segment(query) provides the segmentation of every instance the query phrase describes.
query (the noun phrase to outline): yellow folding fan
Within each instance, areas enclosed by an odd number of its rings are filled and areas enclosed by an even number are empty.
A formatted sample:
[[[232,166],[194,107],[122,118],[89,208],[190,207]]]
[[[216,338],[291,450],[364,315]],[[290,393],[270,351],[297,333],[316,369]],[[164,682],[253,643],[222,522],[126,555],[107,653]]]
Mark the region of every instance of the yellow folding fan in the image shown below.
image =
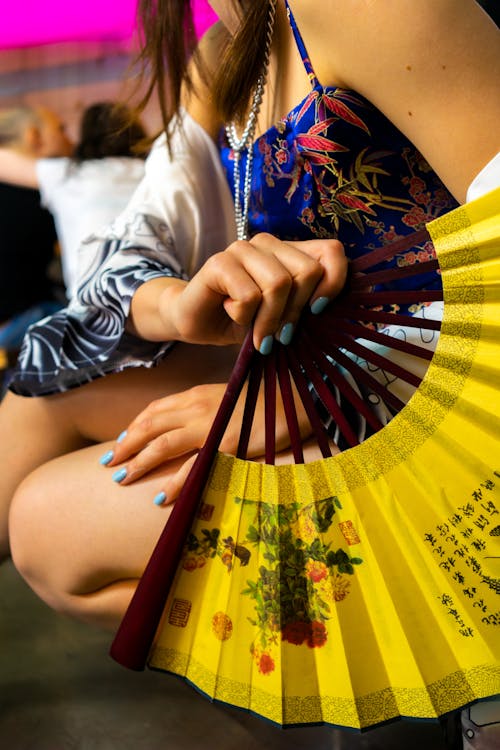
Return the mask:
[[[112,657],[134,670],[149,666],[182,676],[211,699],[238,706],[284,726],[322,723],[363,729],[398,717],[433,718],[500,691],[500,189],[428,224],[441,272],[443,292],[375,292],[372,286],[394,273],[416,273],[404,265],[390,272],[369,271],[390,255],[427,236],[425,232],[353,262],[347,289],[320,317],[305,315],[291,344],[263,359],[247,337],[213,427],[152,556],[112,646]],[[254,402],[262,377],[265,381],[267,430],[266,464],[245,459]],[[217,447],[248,374],[247,402],[238,457],[218,453]],[[278,385],[285,407],[296,464],[274,465],[274,405]],[[293,393],[299,393],[324,458],[303,464]],[[385,311],[387,303],[423,303],[423,313],[444,297],[443,321]],[[435,352],[387,332],[393,326],[440,333]],[[372,374],[378,367],[412,389],[407,403]],[[323,428],[326,412],[345,450],[331,456],[329,436]],[[362,443],[342,405],[357,413],[370,432]],[[373,406],[375,395],[382,398],[387,420]]]

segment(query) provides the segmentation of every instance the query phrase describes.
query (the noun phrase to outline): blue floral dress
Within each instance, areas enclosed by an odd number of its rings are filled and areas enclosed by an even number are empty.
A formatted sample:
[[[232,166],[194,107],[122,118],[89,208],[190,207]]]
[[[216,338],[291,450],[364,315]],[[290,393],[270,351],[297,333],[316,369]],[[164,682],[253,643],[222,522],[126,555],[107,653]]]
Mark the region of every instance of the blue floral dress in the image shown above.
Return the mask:
[[[287,3],[289,21],[312,86],[308,96],[254,143],[249,225],[250,235],[265,230],[285,240],[336,237],[343,242],[348,256],[354,258],[424,226],[428,222],[457,206],[456,201],[415,147],[380,111],[356,92],[320,84],[311,65],[299,31]],[[174,242],[177,221],[189,225],[189,216],[171,211],[166,215],[161,197],[172,191],[175,180],[157,169],[146,198],[136,202],[109,229],[87,239],[81,248],[86,261],[76,297],[66,309],[32,327],[25,338],[10,388],[16,393],[28,396],[44,395],[67,390],[108,374],[139,366],[152,367],[166,356],[173,342],[159,344],[134,337],[125,330],[131,299],[139,285],[150,279],[168,275],[186,279],[196,270],[189,261],[190,250]],[[208,203],[217,191],[214,172],[220,165],[208,164],[210,179],[189,179],[177,189],[178,197],[193,188],[199,191],[192,199]],[[230,240],[232,227],[214,231],[198,256],[198,267],[211,252],[223,249]],[[432,243],[428,241],[386,265],[424,262],[434,257]],[[233,166],[234,156],[222,132],[219,146],[222,162],[230,189],[234,195]],[[200,142],[186,163],[195,169],[193,158],[202,163],[208,147]],[[439,272],[417,281],[429,288],[440,286]],[[404,310],[393,304],[392,310],[421,315],[420,305]],[[409,288],[416,283],[411,276],[391,285]],[[228,225],[227,208],[210,212]],[[198,182],[206,187],[201,197]],[[200,138],[195,130],[189,137]],[[246,166],[243,156],[241,174]]]
[[[307,97],[254,143],[249,225],[249,235],[265,230],[285,240],[336,237],[343,242],[348,258],[354,258],[411,232],[456,207],[457,203],[429,165],[408,139],[373,105],[357,93],[334,86],[323,86],[317,79],[295,20],[287,2],[288,16],[302,60],[311,83],[311,90]],[[383,266],[424,262],[435,257],[432,242],[426,242],[408,255],[398,257]],[[233,193],[235,189],[233,174],[234,155],[224,136],[221,141],[222,158]],[[419,277],[418,284],[438,288],[441,282],[437,273],[434,278]],[[391,286],[410,288],[415,282],[410,278]],[[240,194],[247,157],[242,154]]]

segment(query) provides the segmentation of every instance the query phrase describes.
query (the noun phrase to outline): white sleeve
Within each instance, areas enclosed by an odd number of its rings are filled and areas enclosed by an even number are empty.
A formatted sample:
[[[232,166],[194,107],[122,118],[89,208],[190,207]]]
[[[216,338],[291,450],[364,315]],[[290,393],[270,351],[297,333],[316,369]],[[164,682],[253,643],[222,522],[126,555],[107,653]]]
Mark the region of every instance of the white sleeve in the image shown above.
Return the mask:
[[[188,279],[213,252],[224,250],[236,237],[232,198],[220,161],[218,149],[211,139],[196,122],[184,114],[183,127],[171,135],[171,158],[163,136],[157,140],[147,161],[145,176],[125,210],[110,226],[100,229],[81,243],[79,250],[79,289],[65,309],[31,328],[26,336],[10,386],[13,391],[25,395],[43,395],[66,390],[107,374],[138,366],[151,367],[165,356],[174,342],[150,342],[128,333],[126,327],[131,301],[136,289],[146,281],[159,277],[173,276]]]
[[[65,181],[70,161],[68,158],[62,157],[60,158],[50,158],[38,159],[36,162],[36,171],[42,205],[50,210],[52,205],[53,192]]]
[[[474,179],[467,190],[466,203],[474,200],[500,186],[500,151],[479,173]]]

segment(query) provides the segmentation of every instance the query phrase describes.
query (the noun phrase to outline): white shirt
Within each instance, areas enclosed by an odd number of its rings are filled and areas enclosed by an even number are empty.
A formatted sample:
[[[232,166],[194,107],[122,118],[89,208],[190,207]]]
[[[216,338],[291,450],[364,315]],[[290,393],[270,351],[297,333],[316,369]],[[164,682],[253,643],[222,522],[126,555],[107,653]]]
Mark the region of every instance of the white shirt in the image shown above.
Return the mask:
[[[500,186],[500,151],[476,176],[468,188],[467,193],[466,201],[469,202]]]
[[[81,241],[91,234],[110,223],[122,212],[144,175],[145,168],[144,161],[138,158],[120,157],[108,157],[85,161],[79,164],[75,163],[69,158],[48,158],[38,160],[36,166],[42,204],[53,214],[61,249],[61,265],[68,298],[71,299],[76,289],[78,270],[78,252]]]

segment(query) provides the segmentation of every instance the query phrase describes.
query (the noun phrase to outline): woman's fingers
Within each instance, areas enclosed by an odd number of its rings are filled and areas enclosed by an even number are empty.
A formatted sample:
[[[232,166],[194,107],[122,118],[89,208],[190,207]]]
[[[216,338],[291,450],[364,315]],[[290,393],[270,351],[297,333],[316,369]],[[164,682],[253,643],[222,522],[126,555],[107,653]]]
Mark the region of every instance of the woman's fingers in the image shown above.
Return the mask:
[[[195,453],[184,461],[178,470],[178,471],[170,475],[163,487],[152,500],[158,506],[169,504],[177,499],[178,496],[196,459],[198,454]]]
[[[173,314],[180,339],[199,343],[215,343],[222,344],[242,340],[245,331],[253,322],[255,346],[265,354],[274,336],[280,335],[284,343],[288,343],[286,334],[296,323],[303,308],[308,304],[313,304],[313,311],[317,311],[340,291],[345,281],[347,270],[347,263],[341,243],[336,240],[316,240],[300,242],[284,242],[271,235],[263,233],[254,236],[250,241],[239,241],[232,244],[223,252],[212,256],[178,296]]]
[[[217,383],[197,386],[180,393],[174,394],[152,402],[129,426],[118,438],[114,447],[103,455],[100,460],[101,464],[114,470],[112,476],[114,481],[124,485],[129,484],[166,462],[199,449],[204,443],[226,388],[226,384]]]
[[[272,343],[272,337],[276,336],[285,344],[290,343],[294,328],[304,307],[313,304],[313,311],[318,312],[332,299],[337,295],[344,285],[347,273],[347,263],[342,244],[336,240],[318,240],[295,242],[282,242],[276,238],[265,234],[260,234],[251,239],[252,244],[260,254],[272,253],[273,266],[269,265],[264,285],[261,281],[262,277],[258,254],[246,253],[245,260],[248,269],[259,281],[262,292],[262,298],[254,320],[254,344],[263,353],[267,353]]]
[[[331,301],[341,292],[346,282],[348,267],[348,262],[342,243],[337,240],[309,240],[291,244],[307,255],[321,266],[323,273],[307,302],[314,312],[320,312],[319,307],[324,307],[316,304],[321,300]]]
[[[199,431],[195,431],[191,425],[189,429],[185,427],[167,432],[154,439],[131,459],[117,468],[112,475],[112,480],[124,486],[132,483],[153,470],[170,461],[200,448],[205,436]]]
[[[320,312],[343,288],[347,274],[347,261],[342,244],[336,240],[314,240],[308,241],[281,243],[275,247],[276,258],[288,269],[292,282],[285,306],[280,310],[277,324],[274,328],[275,334],[283,344],[289,344],[292,338],[295,326],[304,308],[309,305],[314,312]],[[255,338],[261,333],[259,327],[261,308],[259,308],[254,324]],[[258,235],[255,239],[259,242],[262,235]],[[261,327],[265,331],[265,322]],[[273,327],[270,331],[272,336]]]

